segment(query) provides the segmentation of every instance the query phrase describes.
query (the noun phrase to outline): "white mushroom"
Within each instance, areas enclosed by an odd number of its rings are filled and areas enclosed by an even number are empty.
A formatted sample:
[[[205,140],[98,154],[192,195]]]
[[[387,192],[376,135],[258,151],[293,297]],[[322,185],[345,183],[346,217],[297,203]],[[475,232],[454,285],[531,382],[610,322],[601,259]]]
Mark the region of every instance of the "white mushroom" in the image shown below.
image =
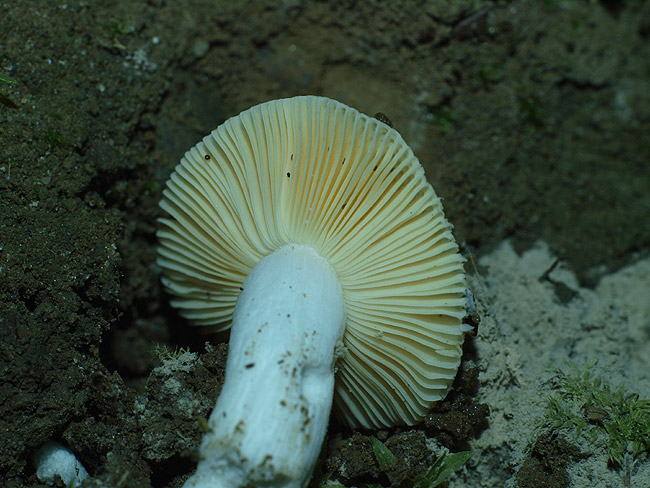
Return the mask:
[[[168,182],[161,205],[170,218],[161,219],[159,260],[166,289],[175,296],[172,304],[193,323],[223,330],[232,325],[225,384],[209,420],[209,431],[203,439],[197,472],[185,484],[189,487],[281,486],[300,488],[307,484],[323,441],[332,404],[335,413],[353,427],[375,428],[416,423],[425,416],[432,403],[445,397],[459,366],[463,339],[462,323],[466,302],[463,263],[440,203],[415,156],[396,130],[338,102],[322,97],[307,96],[266,102],[226,121],[185,155]]]

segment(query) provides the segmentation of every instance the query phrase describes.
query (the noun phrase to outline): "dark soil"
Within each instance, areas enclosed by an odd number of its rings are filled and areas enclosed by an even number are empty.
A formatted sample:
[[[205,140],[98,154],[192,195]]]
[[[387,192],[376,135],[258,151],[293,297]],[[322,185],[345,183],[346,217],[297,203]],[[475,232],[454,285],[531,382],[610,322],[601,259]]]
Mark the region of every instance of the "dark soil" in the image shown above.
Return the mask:
[[[566,469],[570,462],[578,460],[584,456],[577,447],[570,444],[562,436],[548,435],[543,435],[538,438],[517,475],[518,483],[520,488],[533,488],[541,486],[552,488],[566,488],[570,486],[570,480]]]
[[[107,485],[137,488],[178,486],[192,470],[202,423],[217,396],[225,358],[225,347],[205,347],[206,339],[217,345],[225,338],[204,337],[178,317],[162,292],[155,260],[155,232],[162,186],[184,151],[228,117],[262,101],[301,94],[328,95],[369,114],[384,112],[415,150],[440,196],[465,253],[479,255],[507,237],[521,250],[541,238],[574,269],[584,284],[594,285],[602,275],[648,253],[650,197],[650,3],[639,1],[611,2],[462,0],[446,2],[347,1],[343,2],[76,1],[24,0],[0,3],[0,413],[0,478],[6,488],[39,486],[29,455],[50,438],[65,443],[76,453],[91,475]],[[461,446],[484,427],[485,407],[462,403],[471,420],[454,418],[455,408],[438,405],[425,426],[385,434],[382,439],[403,462],[399,471],[372,472],[369,479],[398,486],[413,480],[434,458],[423,442],[423,432],[440,434],[448,445]],[[368,449],[340,447],[367,444],[367,437],[333,425],[323,466],[355,465]],[[444,439],[455,420],[465,439]],[[195,352],[160,353],[162,344]]]

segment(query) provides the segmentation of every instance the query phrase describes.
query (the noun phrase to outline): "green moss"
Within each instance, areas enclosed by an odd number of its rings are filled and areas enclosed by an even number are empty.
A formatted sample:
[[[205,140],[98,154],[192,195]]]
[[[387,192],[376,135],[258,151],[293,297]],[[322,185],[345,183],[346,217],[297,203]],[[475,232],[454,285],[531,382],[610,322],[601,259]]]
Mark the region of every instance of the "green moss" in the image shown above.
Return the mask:
[[[613,389],[599,377],[593,374],[593,363],[581,371],[574,364],[568,364],[572,372],[568,374],[561,370],[555,371],[559,378],[558,391],[549,398],[543,426],[556,430],[562,430],[573,434],[576,440],[581,439],[593,445],[606,450],[610,462],[622,466],[627,455],[633,459],[645,452],[650,454],[650,399],[640,399],[638,394],[626,392],[622,386]]]

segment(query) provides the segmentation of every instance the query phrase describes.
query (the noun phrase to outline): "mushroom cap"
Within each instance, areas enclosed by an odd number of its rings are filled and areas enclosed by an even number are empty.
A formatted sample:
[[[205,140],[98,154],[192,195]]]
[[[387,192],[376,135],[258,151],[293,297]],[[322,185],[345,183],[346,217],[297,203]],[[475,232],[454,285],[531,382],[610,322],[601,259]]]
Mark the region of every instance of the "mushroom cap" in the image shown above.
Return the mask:
[[[341,103],[324,97],[304,96],[267,102],[253,107],[226,121],[185,154],[168,182],[160,205],[170,216],[159,220],[159,259],[165,288],[176,297],[171,302],[192,324],[228,329],[238,295],[246,276],[263,257],[289,242],[309,245],[329,261],[338,276],[344,295],[347,321],[343,339],[345,350],[337,365],[333,410],[353,427],[377,428],[422,421],[432,403],[445,397],[458,370],[463,340],[461,326],[466,304],[463,260],[452,235],[452,227],[443,214],[441,201],[427,181],[419,161],[396,130]]]

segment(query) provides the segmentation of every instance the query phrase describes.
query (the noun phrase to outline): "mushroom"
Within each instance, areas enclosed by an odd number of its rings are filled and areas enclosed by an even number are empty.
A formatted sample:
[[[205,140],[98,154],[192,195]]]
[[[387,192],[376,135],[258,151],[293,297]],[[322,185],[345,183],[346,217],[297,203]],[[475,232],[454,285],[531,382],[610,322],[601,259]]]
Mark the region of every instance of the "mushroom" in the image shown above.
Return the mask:
[[[394,129],[341,103],[324,97],[302,96],[259,104],[226,121],[185,154],[168,182],[160,205],[170,216],[160,220],[158,262],[163,272],[163,285],[174,297],[171,304],[193,324],[224,330],[231,326],[226,378],[202,442],[197,470],[187,481],[185,487],[279,486],[297,488],[307,485],[326,432],[330,410],[353,428],[379,428],[422,421],[432,403],[446,396],[460,363],[466,301],[463,263],[442,206],[411,149]]]

